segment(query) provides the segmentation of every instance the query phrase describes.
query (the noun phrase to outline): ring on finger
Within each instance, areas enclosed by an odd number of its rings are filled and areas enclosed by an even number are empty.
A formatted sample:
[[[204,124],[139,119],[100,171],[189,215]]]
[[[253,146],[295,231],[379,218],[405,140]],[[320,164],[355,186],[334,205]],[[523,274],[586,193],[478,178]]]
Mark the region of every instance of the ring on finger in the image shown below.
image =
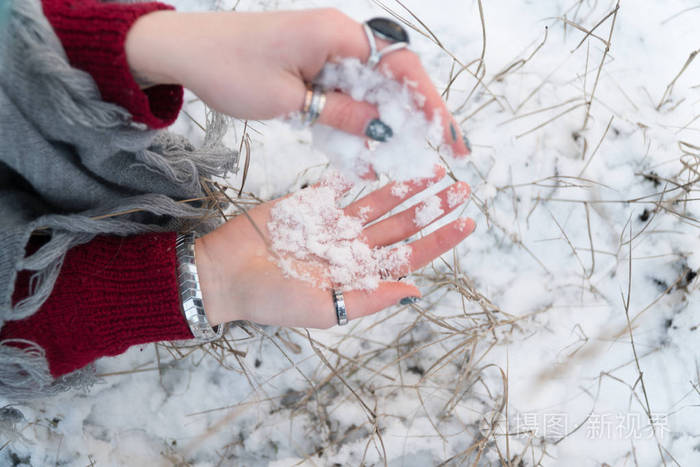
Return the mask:
[[[367,63],[368,66],[374,68],[385,55],[408,47],[409,41],[408,35],[404,28],[396,22],[390,19],[381,17],[371,19],[362,24],[369,43],[370,53]],[[378,50],[375,37],[377,37],[392,43],[381,50]]]
[[[333,301],[338,324],[339,325],[346,325],[348,322],[347,313],[344,300],[343,293],[341,290],[332,289]]]
[[[304,102],[301,113],[302,117],[302,123],[307,126],[314,124],[318,119],[326,103],[326,94],[319,85],[312,85],[306,92]]]

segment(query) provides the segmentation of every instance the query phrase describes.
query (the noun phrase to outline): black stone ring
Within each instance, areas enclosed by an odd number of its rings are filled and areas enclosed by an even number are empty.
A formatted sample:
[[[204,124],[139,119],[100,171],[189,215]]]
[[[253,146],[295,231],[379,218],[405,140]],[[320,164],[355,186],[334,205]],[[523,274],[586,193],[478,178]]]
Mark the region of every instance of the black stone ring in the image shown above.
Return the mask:
[[[372,68],[376,67],[383,56],[389,53],[406,48],[409,43],[409,38],[407,33],[403,27],[393,20],[386,18],[377,17],[366,21],[363,26],[370,46],[370,54],[367,63]],[[380,51],[377,48],[375,36],[392,43]]]

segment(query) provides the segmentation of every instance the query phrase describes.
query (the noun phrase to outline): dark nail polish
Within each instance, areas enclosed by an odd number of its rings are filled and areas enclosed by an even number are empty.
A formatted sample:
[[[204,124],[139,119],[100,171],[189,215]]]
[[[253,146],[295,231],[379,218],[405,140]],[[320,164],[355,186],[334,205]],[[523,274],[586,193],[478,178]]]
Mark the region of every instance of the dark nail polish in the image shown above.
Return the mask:
[[[393,130],[387,125],[379,119],[372,119],[369,123],[365,132],[366,136],[376,141],[385,142],[393,136]]]
[[[414,304],[419,301],[420,298],[418,297],[405,297],[399,301],[400,305],[407,305]]]
[[[467,149],[468,149],[470,153],[472,152],[472,148],[470,142],[470,141],[464,134],[463,136],[463,141]]]
[[[456,142],[457,140],[457,134],[453,123],[450,123],[450,130],[453,141]]]

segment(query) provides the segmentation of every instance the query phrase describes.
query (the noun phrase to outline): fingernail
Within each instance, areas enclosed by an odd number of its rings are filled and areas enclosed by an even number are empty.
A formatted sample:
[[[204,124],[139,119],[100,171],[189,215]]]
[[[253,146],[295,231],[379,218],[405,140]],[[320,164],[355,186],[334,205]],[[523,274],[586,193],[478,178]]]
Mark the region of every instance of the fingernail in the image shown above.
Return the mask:
[[[399,301],[400,305],[407,305],[414,304],[419,301],[420,297],[411,296],[409,297],[405,297]]]
[[[450,123],[450,130],[453,141],[456,142],[457,140],[457,134],[453,123]]]
[[[470,142],[470,140],[465,136],[467,135],[463,135],[463,141],[466,147],[469,151],[470,153],[472,152],[472,148]]]
[[[379,119],[372,119],[369,123],[365,132],[366,136],[376,141],[385,142],[393,136],[393,131],[390,126],[387,125]]]

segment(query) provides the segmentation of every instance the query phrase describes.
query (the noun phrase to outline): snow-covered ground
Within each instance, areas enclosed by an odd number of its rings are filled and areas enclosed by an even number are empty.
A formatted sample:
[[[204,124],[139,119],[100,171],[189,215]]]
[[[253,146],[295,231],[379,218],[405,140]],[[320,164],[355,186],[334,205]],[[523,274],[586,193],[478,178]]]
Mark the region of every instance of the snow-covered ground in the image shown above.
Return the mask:
[[[86,394],[72,393],[18,407],[27,419],[14,426],[19,435],[0,451],[0,463],[42,465],[374,465],[407,466],[491,464],[528,465],[700,465],[700,296],[695,275],[700,268],[700,184],[700,59],[686,63],[700,44],[700,8],[695,1],[622,0],[618,11],[611,0],[483,1],[468,0],[355,0],[173,0],[178,9],[232,8],[258,10],[335,6],[358,20],[394,12],[415,26],[411,41],[441,91],[453,80],[445,99],[473,144],[473,154],[464,166],[452,167],[454,177],[471,183],[474,194],[462,213],[475,218],[478,230],[453,252],[413,276],[425,295],[415,306],[397,307],[333,330],[311,331],[249,326],[232,330],[228,346],[175,354],[165,345],[149,345],[96,364],[105,381]],[[325,157],[310,148],[310,134],[274,121],[250,124],[251,160],[245,190],[268,200],[316,179],[325,169]],[[175,129],[199,137],[184,114]],[[194,102],[187,107],[195,119],[202,119],[202,109]],[[239,144],[241,125],[230,133],[231,144]]]

